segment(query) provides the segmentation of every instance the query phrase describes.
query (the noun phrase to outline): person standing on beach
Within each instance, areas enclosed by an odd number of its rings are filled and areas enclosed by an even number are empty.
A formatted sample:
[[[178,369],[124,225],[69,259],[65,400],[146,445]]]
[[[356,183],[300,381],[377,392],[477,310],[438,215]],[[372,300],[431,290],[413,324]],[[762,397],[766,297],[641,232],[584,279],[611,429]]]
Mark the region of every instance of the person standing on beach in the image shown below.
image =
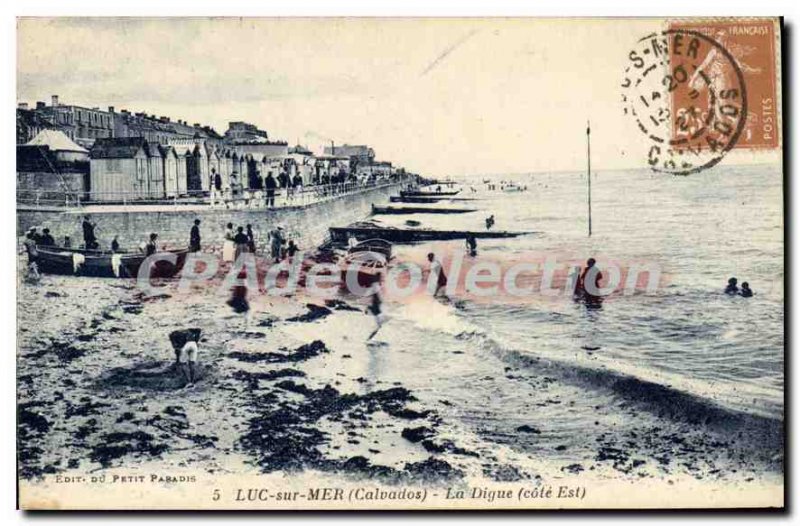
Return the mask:
[[[37,262],[38,256],[37,244],[34,235],[34,229],[31,229],[26,235],[26,237],[24,241],[24,245],[27,253],[28,261],[29,265]]]
[[[85,248],[91,250],[97,249],[99,245],[96,238],[95,233],[95,229],[96,225],[90,221],[90,216],[86,215],[82,223],[82,227],[84,240]]]
[[[43,246],[55,246],[55,241],[54,237],[50,233],[49,228],[44,228],[39,244]]]
[[[373,332],[368,336],[367,341],[371,340],[378,332],[382,326],[381,316],[382,314],[382,299],[379,290],[376,288],[370,299],[370,304],[367,309],[373,316],[377,326]]]
[[[235,257],[237,260],[242,253],[248,252],[248,236],[244,232],[243,226],[237,227],[237,232],[234,237],[235,251]]]
[[[151,233],[149,237],[149,241],[145,244],[145,252],[146,256],[151,256],[157,252],[157,245],[156,241],[159,236],[155,233]]]
[[[222,257],[224,262],[232,262],[235,256],[235,252],[233,224],[232,223],[228,223],[225,230],[223,246],[223,252]]]
[[[245,285],[237,285],[232,288],[232,295],[227,304],[232,308],[235,313],[244,315],[244,331],[247,332],[249,328],[249,314],[250,306],[247,298],[248,290]],[[238,279],[245,280],[246,276],[246,269],[244,267],[238,275]]]
[[[253,229],[251,224],[246,224],[246,234],[248,241],[247,241],[249,252],[256,254],[256,246],[254,234]]]
[[[465,241],[467,253],[472,257],[475,257],[477,253],[477,241],[474,234],[468,233]]]
[[[428,253],[427,258],[430,263],[429,283],[431,279],[436,279],[436,286],[433,295],[435,298],[439,292],[445,288],[447,284],[447,277],[441,264],[435,257],[434,253]]]
[[[271,256],[276,264],[281,260],[281,248],[285,241],[283,235],[283,231],[281,226],[277,226],[270,234],[270,240]]]
[[[270,208],[275,206],[275,192],[277,185],[277,183],[271,172],[269,172],[266,177],[264,181],[265,195],[265,206]]]
[[[293,188],[294,186],[294,192],[297,193],[301,193],[303,188],[303,179],[299,172],[294,176],[292,183]]]
[[[288,243],[286,250],[286,253],[290,261],[293,261],[295,254],[299,251],[299,247],[295,244],[294,240],[289,240]]]
[[[199,252],[201,249],[200,223],[201,223],[200,219],[195,219],[192,227],[190,233],[190,252]]]

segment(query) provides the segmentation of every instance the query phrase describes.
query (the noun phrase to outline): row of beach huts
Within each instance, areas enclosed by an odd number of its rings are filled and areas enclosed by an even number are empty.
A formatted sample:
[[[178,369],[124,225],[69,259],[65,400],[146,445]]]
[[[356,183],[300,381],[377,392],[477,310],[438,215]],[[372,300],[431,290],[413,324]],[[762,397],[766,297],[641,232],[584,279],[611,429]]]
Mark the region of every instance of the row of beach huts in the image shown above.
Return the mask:
[[[149,142],[143,137],[98,138],[88,151],[57,130],[43,130],[33,140],[17,149],[18,192],[68,192],[99,203],[205,195],[218,185],[221,192],[263,188],[265,178],[270,175],[277,180],[301,181],[303,185],[324,184],[354,180],[366,181],[391,178],[396,173],[390,163],[374,162],[360,163],[352,157],[343,155],[316,155],[301,146],[287,147],[286,143],[243,145],[215,145],[202,140],[178,140],[163,144]]]

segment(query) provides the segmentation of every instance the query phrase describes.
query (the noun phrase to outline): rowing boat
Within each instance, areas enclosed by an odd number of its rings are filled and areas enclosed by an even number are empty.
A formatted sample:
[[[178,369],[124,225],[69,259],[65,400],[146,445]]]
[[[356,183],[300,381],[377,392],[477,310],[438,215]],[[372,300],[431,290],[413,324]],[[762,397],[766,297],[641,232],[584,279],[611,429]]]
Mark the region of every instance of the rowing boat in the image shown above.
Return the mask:
[[[137,278],[141,266],[147,257],[145,253],[115,252],[90,250],[51,246],[37,246],[37,253],[36,262],[39,271],[44,273],[98,277],[114,277]],[[166,253],[172,254],[176,257],[175,264],[163,259],[159,260],[152,264],[150,277],[172,277],[180,271],[189,252],[188,248],[166,250],[156,254],[162,255]]]

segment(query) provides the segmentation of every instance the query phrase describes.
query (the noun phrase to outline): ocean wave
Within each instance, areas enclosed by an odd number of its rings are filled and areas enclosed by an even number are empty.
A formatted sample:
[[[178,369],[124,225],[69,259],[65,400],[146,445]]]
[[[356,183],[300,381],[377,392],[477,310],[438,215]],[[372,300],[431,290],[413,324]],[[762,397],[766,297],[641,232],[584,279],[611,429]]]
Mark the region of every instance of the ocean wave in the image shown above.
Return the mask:
[[[603,389],[618,397],[621,403],[632,404],[659,417],[678,423],[698,425],[733,434],[743,439],[756,440],[764,447],[779,448],[783,446],[783,417],[740,410],[724,406],[718,401],[702,395],[631,374],[603,367],[598,367],[537,356],[507,347],[484,333],[477,333],[467,338],[473,343],[479,345],[511,366],[535,370],[539,373],[554,377],[558,380],[590,389]]]

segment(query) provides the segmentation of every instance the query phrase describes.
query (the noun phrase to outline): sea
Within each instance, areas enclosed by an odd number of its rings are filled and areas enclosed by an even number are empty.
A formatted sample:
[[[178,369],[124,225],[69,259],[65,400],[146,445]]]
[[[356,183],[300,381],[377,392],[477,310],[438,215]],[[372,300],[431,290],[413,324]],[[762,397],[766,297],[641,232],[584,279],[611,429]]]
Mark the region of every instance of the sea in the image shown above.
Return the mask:
[[[587,175],[577,172],[477,176],[458,180],[462,201],[443,201],[433,206],[474,207],[477,212],[447,215],[422,214],[374,216],[375,222],[400,228],[410,220],[420,228],[485,230],[485,217],[495,215],[495,229],[536,232],[513,239],[478,239],[478,258],[515,263],[532,254],[554,254],[564,258],[656,262],[665,277],[655,290],[611,297],[598,308],[588,308],[567,294],[528,301],[485,301],[464,297],[386,304],[387,322],[377,337],[386,346],[375,351],[368,377],[396,378],[416,393],[428,393],[430,401],[446,399],[452,415],[473,431],[505,429],[512,438],[517,427],[533,420],[550,430],[539,437],[539,443],[577,445],[596,422],[596,414],[626,410],[626,419],[637,418],[631,406],[672,421],[703,421],[704,415],[754,418],[763,426],[780,429],[784,416],[784,253],[783,176],[779,165],[719,166],[690,176],[672,176],[645,170],[599,171],[592,174],[592,236],[588,235]],[[423,261],[426,253],[464,252],[463,240],[394,247],[397,260]],[[729,277],[748,282],[755,294],[751,299],[723,294]],[[555,393],[550,403],[529,404],[545,387]],[[510,181],[525,191],[502,191]]]

